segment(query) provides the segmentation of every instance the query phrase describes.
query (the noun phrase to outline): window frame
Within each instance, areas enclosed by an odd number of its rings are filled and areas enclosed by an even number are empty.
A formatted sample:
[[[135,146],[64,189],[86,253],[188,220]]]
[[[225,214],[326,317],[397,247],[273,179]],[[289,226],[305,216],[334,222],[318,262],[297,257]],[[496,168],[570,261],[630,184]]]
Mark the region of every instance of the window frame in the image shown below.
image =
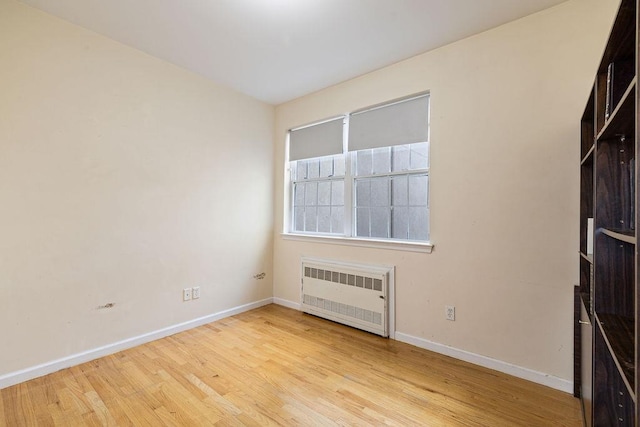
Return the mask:
[[[417,252],[430,253],[434,247],[431,241],[430,188],[431,181],[429,161],[425,168],[394,171],[392,166],[389,172],[357,176],[354,169],[358,151],[349,151],[348,142],[349,120],[353,112],[305,126],[291,129],[287,131],[285,180],[289,195],[284,218],[283,230],[281,234],[285,240],[303,241],[343,245],[350,246],[379,248]],[[385,177],[390,180],[395,176],[404,176],[408,178],[422,175],[427,176],[427,197],[426,201],[427,227],[427,240],[413,240],[389,237],[383,238],[358,236],[356,228],[356,181],[361,180],[372,179]],[[344,160],[344,175],[337,178],[331,177],[321,177],[301,180],[293,177],[292,164],[300,160],[289,161],[288,157],[291,131],[337,119],[343,117],[343,150],[341,154]],[[296,230],[295,207],[295,189],[297,184],[304,182],[330,182],[334,180],[342,180],[344,184],[343,220],[344,226],[343,233],[330,233],[313,231]],[[427,124],[427,140],[422,142],[427,143],[427,155],[430,159],[431,144],[430,131],[431,126],[430,122],[431,104],[430,94],[427,92],[388,102],[370,108],[377,108],[424,96],[428,97]],[[389,230],[391,229],[393,220],[391,215],[388,221]],[[391,199],[388,208],[393,211],[393,204]],[[317,160],[327,156],[303,160]],[[394,235],[389,231],[388,236]],[[366,110],[362,109],[357,112]]]

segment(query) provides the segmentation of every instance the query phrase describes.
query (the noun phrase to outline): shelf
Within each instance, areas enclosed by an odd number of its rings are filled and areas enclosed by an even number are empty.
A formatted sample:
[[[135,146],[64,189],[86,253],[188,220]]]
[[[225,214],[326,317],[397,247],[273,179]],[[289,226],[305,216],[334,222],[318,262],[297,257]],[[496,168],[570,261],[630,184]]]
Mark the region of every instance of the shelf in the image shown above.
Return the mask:
[[[605,72],[609,63],[633,55],[635,48],[636,9],[635,1],[629,1],[623,0],[621,4],[611,31],[609,39],[603,55],[599,69],[600,72]]]
[[[580,292],[581,301],[585,307],[586,310],[589,314],[589,310],[587,309],[590,305],[590,301],[589,299],[590,295],[589,294],[584,292]]]
[[[582,159],[587,159],[592,153],[595,147],[594,146],[595,141],[594,136],[595,114],[595,87],[591,92],[580,123],[581,155]]]
[[[592,144],[591,147],[582,159],[581,161],[581,165],[585,165],[586,163],[594,161],[593,160],[593,154],[595,150],[595,144]]]
[[[640,165],[637,128],[640,124],[640,101],[638,93],[640,86],[638,26],[640,0],[619,0],[619,7],[589,94],[589,100],[579,121],[580,176],[579,243],[579,282],[574,299],[580,299],[582,304],[574,313],[574,319],[578,319],[574,328],[574,371],[574,388],[581,396],[586,423],[595,426],[640,426],[640,380],[636,379],[637,350],[640,338],[639,297],[640,261],[635,228],[640,221],[637,205],[639,191],[637,170]],[[587,315],[585,309],[592,327],[586,328]],[[593,252],[590,244],[593,239]]]
[[[598,141],[618,138],[623,135],[631,138],[635,131],[635,90],[637,77],[634,77],[625,91],[620,101],[603,127],[597,137]]]
[[[592,315],[591,308],[590,294],[585,292],[580,292],[580,295],[581,301],[584,306],[585,310],[587,313],[590,322],[593,323],[593,319]]]
[[[582,252],[580,252],[580,256],[591,264],[593,264],[594,260],[593,258],[593,254],[586,254]]]
[[[597,313],[596,318],[608,347],[619,370],[626,386],[633,400],[636,401],[635,390],[635,320],[631,318],[609,314]]]
[[[601,232],[605,235],[620,241],[631,244],[636,244],[636,238],[634,230],[618,230],[601,228]]]

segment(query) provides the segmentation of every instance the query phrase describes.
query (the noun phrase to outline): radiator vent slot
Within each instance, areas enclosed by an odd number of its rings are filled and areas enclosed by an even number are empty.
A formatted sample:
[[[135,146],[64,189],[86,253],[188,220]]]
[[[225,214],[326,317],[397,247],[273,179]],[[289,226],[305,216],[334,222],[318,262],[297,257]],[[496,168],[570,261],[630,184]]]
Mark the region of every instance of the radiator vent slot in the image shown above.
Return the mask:
[[[388,336],[388,284],[390,268],[386,267],[341,263],[329,260],[323,260],[304,258],[302,264],[302,311],[381,335]]]
[[[308,295],[304,295],[304,304],[326,310],[356,319],[378,325],[382,325],[382,313],[372,311],[326,299]]]
[[[367,277],[359,275],[343,273],[338,271],[333,271],[309,267],[305,267],[305,271],[304,276],[307,277],[352,286],[382,292],[383,282],[382,279]]]

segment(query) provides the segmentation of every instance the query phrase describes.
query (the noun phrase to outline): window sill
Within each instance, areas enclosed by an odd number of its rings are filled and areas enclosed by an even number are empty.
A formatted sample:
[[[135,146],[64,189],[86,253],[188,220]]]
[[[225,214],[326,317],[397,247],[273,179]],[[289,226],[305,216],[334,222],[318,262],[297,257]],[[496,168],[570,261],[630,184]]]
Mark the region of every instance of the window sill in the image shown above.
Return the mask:
[[[349,246],[383,249],[415,252],[424,253],[431,253],[434,246],[432,243],[426,243],[394,241],[370,239],[315,235],[308,235],[288,233],[281,233],[282,238],[285,240],[299,241],[326,244],[331,244]]]

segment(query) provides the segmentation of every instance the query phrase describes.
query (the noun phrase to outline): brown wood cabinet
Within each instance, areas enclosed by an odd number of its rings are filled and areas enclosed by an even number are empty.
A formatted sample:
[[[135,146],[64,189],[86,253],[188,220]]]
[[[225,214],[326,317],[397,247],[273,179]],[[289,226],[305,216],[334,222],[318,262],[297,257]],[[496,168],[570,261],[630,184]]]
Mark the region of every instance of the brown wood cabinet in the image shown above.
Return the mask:
[[[581,120],[580,207],[580,283],[576,291],[575,318],[575,394],[582,399],[587,426],[634,426],[638,424],[637,386],[638,352],[636,348],[638,329],[638,263],[636,237],[637,212],[636,205],[638,187],[637,170],[638,79],[637,75],[638,41],[638,0],[622,0],[620,7],[595,78],[594,85]]]

